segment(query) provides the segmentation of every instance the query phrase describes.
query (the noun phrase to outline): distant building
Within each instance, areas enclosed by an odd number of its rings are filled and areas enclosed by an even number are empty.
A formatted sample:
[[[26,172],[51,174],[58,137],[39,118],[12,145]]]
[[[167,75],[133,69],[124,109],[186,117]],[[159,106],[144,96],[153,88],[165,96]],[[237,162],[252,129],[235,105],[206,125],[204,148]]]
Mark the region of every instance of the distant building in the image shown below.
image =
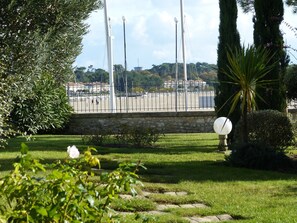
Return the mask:
[[[206,82],[199,80],[191,80],[187,81],[187,86],[190,87],[201,88],[201,89],[206,87],[207,86]],[[167,88],[176,88],[176,85],[175,80],[168,80],[170,81],[165,81],[164,83],[164,87]],[[180,87],[184,85],[184,81],[182,80],[178,80],[178,84],[177,82],[178,87]]]
[[[71,82],[67,83],[66,87],[68,94],[85,93],[93,93],[108,92],[110,87],[108,83],[97,82],[87,83],[78,83]]]
[[[134,67],[134,70],[137,71],[142,71],[143,67],[141,67],[137,66],[139,67]]]

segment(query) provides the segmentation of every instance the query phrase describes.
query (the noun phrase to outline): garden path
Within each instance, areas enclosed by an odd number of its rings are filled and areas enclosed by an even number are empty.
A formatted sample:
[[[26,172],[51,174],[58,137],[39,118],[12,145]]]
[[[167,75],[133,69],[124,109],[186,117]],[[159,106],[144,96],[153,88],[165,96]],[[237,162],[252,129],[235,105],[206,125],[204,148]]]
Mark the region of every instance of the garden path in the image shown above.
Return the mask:
[[[210,207],[202,203],[191,203],[187,204],[157,204],[156,209],[157,210],[140,212],[141,214],[158,215],[167,214],[166,210],[168,209],[183,208],[210,208]],[[183,218],[189,221],[189,223],[194,223],[215,222],[220,222],[233,220],[232,216],[228,214],[220,214],[222,215],[212,216],[195,216],[185,217]],[[172,196],[185,196],[189,193],[183,191],[177,192],[172,191],[170,192],[159,193],[155,193],[147,191],[143,191],[140,195],[137,195],[138,199],[140,197],[149,199],[150,195],[155,194],[164,194]],[[135,198],[131,195],[120,195],[121,198],[129,200]],[[133,212],[119,212],[119,213],[124,215],[129,214],[133,214]]]

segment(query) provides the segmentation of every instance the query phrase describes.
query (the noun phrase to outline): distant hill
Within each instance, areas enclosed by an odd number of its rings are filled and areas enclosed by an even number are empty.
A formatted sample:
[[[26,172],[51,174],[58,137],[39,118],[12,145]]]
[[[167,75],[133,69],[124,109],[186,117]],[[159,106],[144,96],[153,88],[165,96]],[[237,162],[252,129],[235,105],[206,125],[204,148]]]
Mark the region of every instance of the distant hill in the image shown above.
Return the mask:
[[[213,64],[211,64],[198,62],[195,64],[193,63],[187,64],[187,76],[188,80],[198,80],[200,79],[206,82],[213,82],[217,80],[217,65]],[[153,65],[152,69],[148,69],[146,70],[150,72],[159,75],[162,79],[166,80],[171,79],[175,79],[176,73],[176,64],[174,63],[164,63],[160,65]],[[178,78],[181,79],[183,78],[183,64],[179,63],[178,66]]]
[[[156,85],[157,81],[160,86],[163,81],[174,80],[176,75],[176,63],[164,63],[160,65],[153,65],[151,69],[141,70],[134,70],[126,72],[129,81],[136,83],[148,83],[153,81]],[[203,63],[198,62],[196,63],[191,63],[187,64],[187,76],[188,80],[200,80],[204,81],[208,83],[212,83],[217,81],[217,65],[213,64]],[[74,71],[75,76],[75,80],[71,81],[84,82],[108,82],[108,72],[102,69],[95,69],[92,65],[87,68],[85,67],[77,67]],[[115,80],[123,79],[124,73],[124,69],[122,65],[114,65]],[[179,63],[178,66],[178,79],[181,80],[183,79],[183,64]]]

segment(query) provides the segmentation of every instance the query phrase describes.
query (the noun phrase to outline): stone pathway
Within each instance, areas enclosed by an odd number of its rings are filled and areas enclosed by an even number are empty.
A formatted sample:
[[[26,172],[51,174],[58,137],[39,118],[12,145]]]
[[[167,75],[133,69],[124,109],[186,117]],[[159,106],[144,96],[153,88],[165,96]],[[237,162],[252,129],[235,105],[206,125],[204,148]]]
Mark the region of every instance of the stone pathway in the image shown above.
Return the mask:
[[[217,222],[233,220],[233,219],[230,215],[226,214],[222,215],[214,216],[196,217],[195,216],[193,217],[186,217],[185,219],[189,220],[190,223],[196,223],[213,222]]]
[[[168,209],[183,208],[208,208],[210,207],[202,203],[192,203],[188,204],[157,204],[156,210],[150,211],[140,212],[138,212],[142,214],[157,215],[166,214],[168,213],[164,211]],[[203,217],[199,216],[185,217],[183,218],[189,221],[189,223],[220,222],[233,220],[232,216],[228,214],[221,214],[223,215],[211,216],[205,216]],[[155,192],[143,191],[142,194],[136,196],[139,197],[145,198],[149,199],[149,196],[155,194],[164,194],[172,196],[184,196],[188,194],[187,192],[169,192],[159,193]],[[129,195],[120,195],[121,198],[124,199],[130,200],[134,198],[133,196]],[[133,214],[133,212],[118,212],[121,214],[125,215],[129,214]]]

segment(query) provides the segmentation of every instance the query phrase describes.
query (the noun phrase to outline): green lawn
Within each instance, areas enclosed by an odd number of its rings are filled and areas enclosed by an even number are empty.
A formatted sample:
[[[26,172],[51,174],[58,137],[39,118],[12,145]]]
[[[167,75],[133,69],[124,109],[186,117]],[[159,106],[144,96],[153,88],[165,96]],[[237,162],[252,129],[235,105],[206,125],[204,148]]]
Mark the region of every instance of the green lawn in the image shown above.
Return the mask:
[[[188,195],[175,197],[162,194],[154,194],[148,199],[136,199],[135,201],[115,202],[114,207],[120,210],[132,210],[139,211],[155,209],[156,203],[183,204],[200,202],[206,204],[210,208],[170,209],[166,215],[154,216],[150,222],[187,222],[181,217],[186,216],[204,216],[226,214],[231,215],[235,220],[229,222],[241,222],[245,223],[254,222],[290,223],[297,222],[297,188],[296,175],[276,172],[243,169],[227,166],[224,162],[224,154],[216,151],[218,142],[216,134],[169,134],[160,140],[155,148],[110,148],[96,147],[103,169],[113,169],[119,162],[127,160],[135,161],[141,160],[147,168],[139,173],[145,186],[142,190],[157,191],[186,191]],[[63,159],[67,157],[66,148],[70,145],[75,145],[82,151],[88,146],[83,144],[80,136],[61,136],[43,135],[35,137],[35,141],[28,141],[27,144],[30,148],[33,156],[41,159],[45,162],[51,162],[56,159]],[[11,169],[11,164],[18,154],[20,142],[25,141],[22,137],[10,141],[8,148],[0,150],[1,176]],[[129,216],[122,222],[133,222]]]

